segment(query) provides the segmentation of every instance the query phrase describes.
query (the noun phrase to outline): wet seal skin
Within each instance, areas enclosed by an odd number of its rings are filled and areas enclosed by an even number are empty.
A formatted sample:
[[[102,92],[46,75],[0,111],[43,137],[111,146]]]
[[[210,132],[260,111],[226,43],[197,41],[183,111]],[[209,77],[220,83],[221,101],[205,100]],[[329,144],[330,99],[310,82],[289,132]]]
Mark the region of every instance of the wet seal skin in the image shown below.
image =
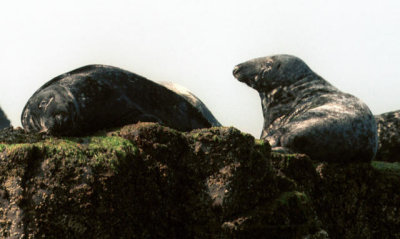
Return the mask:
[[[23,110],[21,117],[22,125],[27,132],[40,132],[52,135],[77,136],[89,134],[96,131],[138,122],[157,122],[163,125],[182,131],[188,131],[193,129],[210,127],[211,125],[205,117],[183,97],[168,89],[139,75],[115,67],[102,65],[89,65],[61,75],[51,80],[38,89],[28,101]]]
[[[304,153],[315,159],[331,162],[370,161],[375,157],[377,150],[377,130],[375,120],[368,106],[352,95],[340,91],[314,72],[299,58],[289,55],[276,55],[253,59],[236,66],[233,71],[235,78],[258,91],[261,99],[264,118],[264,124],[261,138],[268,140],[275,151]]]

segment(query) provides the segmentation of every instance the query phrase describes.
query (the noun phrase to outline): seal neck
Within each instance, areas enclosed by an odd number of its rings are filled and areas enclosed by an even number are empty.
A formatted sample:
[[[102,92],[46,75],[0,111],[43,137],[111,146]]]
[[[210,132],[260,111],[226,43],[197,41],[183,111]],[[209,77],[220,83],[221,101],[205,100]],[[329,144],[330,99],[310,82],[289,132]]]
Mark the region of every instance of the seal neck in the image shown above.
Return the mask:
[[[269,128],[271,124],[275,124],[278,118],[279,124],[287,122],[284,119],[306,110],[305,106],[310,105],[306,102],[310,102],[312,98],[327,94],[338,92],[338,90],[322,78],[314,75],[312,79],[308,76],[300,79],[291,85],[287,86],[279,86],[268,92],[259,92],[262,103],[262,107],[264,116],[264,129]]]

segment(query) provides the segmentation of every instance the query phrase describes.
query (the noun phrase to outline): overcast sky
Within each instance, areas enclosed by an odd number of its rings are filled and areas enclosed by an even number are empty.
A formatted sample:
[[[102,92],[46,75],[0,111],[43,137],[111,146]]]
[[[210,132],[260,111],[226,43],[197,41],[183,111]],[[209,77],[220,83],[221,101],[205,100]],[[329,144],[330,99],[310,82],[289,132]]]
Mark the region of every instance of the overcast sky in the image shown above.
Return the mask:
[[[116,0],[110,1],[90,0],[46,1],[37,0],[17,1],[2,1],[0,8],[0,105],[15,126],[20,126],[20,114],[29,97],[44,83],[61,74],[88,64],[104,64],[116,66],[138,74],[154,81],[172,81],[188,88],[203,101],[223,125],[236,127],[259,138],[263,120],[260,100],[256,91],[235,80],[231,73],[234,65],[252,58],[283,53],[295,55],[301,58],[316,72],[341,90],[353,94],[368,104],[374,114],[400,109],[400,0],[365,1],[287,0],[247,0],[243,1],[227,0]]]

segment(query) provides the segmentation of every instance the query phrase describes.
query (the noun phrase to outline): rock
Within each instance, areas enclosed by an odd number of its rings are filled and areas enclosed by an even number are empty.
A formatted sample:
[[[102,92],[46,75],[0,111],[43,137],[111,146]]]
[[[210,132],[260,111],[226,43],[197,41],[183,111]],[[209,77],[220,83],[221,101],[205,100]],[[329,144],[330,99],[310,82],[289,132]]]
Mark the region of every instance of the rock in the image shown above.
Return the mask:
[[[11,126],[10,122],[6,115],[0,107],[0,129],[2,129],[7,128]]]
[[[346,166],[331,164],[321,164],[317,166],[317,170],[320,174],[321,180],[317,187],[312,194],[313,202],[317,213],[326,230],[331,238],[400,238],[400,229],[398,226],[400,222],[399,210],[400,206],[400,168],[398,164],[384,163],[375,161],[371,164],[363,163],[356,163]]]
[[[15,128],[11,127],[7,128],[5,128],[0,130],[0,144],[9,144],[30,143],[35,143],[42,140],[49,137],[43,134],[26,134],[24,130],[20,127]]]
[[[82,137],[59,138],[25,133],[21,130],[0,131],[0,237],[7,238],[314,238],[400,238],[400,168],[398,164],[381,162],[344,164],[324,163],[312,160],[306,155],[272,153],[268,141],[258,140],[232,127],[218,127],[182,132],[153,123],[139,123],[109,132],[100,132],[92,136]]]
[[[394,111],[375,116],[375,119],[377,123],[378,139],[379,137],[378,146],[378,151],[376,156],[376,160],[381,161],[396,162],[400,162],[400,111]]]

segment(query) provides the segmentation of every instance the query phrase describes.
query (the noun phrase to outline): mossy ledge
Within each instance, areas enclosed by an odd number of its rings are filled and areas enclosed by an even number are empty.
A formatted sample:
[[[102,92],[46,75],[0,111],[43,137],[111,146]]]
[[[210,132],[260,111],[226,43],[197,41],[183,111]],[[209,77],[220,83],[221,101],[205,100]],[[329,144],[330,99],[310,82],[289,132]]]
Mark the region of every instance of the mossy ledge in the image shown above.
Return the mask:
[[[7,238],[322,238],[400,238],[400,168],[398,164],[383,162],[342,164],[324,163],[322,159],[313,161],[305,155],[271,153],[269,142],[258,140],[232,127],[216,127],[185,132],[181,132],[153,123],[138,123],[108,132],[99,132],[93,136],[77,138],[57,138],[40,135],[25,134],[21,129],[7,129],[0,131],[0,238]]]

